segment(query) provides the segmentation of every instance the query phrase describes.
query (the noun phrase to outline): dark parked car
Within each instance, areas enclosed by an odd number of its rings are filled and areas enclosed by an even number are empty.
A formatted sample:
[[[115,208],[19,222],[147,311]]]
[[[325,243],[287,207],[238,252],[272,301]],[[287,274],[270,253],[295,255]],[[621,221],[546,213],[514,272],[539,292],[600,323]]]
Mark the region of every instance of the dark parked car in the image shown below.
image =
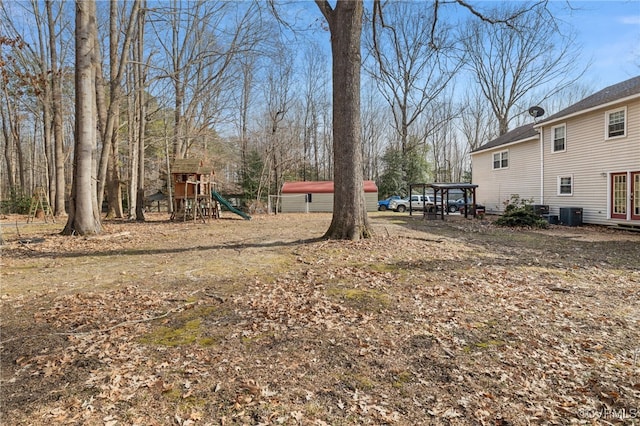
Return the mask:
[[[458,198],[460,199],[453,200],[449,200],[447,204],[447,211],[451,213],[454,213],[459,211],[465,205],[464,198]],[[467,202],[470,206],[472,203],[470,199],[469,198]]]
[[[389,210],[389,203],[393,200],[397,200],[401,198],[401,197],[397,195],[393,195],[393,196],[387,198],[383,200],[378,201],[378,210],[380,211],[384,211]]]

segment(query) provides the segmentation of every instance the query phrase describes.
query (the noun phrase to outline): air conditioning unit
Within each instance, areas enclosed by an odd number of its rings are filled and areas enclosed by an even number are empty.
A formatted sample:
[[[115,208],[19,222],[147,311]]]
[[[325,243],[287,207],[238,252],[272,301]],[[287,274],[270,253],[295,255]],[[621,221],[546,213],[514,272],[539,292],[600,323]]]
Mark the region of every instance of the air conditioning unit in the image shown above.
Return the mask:
[[[534,204],[532,206],[534,214],[538,216],[541,216],[549,214],[549,205]]]
[[[583,209],[578,207],[560,207],[560,213],[559,218],[560,224],[568,226],[581,226],[583,223]]]

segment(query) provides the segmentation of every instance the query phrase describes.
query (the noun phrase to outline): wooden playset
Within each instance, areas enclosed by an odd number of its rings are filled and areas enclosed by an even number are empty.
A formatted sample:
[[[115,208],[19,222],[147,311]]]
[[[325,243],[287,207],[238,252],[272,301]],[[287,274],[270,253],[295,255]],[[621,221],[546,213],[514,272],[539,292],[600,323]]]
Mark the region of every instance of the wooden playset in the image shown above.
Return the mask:
[[[171,173],[173,185],[173,194],[172,198],[173,206],[173,212],[171,216],[171,221],[181,217],[183,221],[190,220],[201,220],[206,223],[207,219],[218,218],[220,210],[218,202],[214,200],[212,195],[214,190],[215,181],[214,180],[215,174],[212,166],[201,159],[175,159],[172,164]]]

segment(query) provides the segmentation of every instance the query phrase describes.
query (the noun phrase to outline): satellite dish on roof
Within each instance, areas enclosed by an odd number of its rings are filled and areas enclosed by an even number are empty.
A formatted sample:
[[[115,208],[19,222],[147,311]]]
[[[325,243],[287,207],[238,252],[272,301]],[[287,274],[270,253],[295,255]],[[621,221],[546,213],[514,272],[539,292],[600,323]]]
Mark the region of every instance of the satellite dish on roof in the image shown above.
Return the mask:
[[[528,112],[534,119],[543,116],[545,113],[544,109],[538,106],[533,106],[529,108]]]

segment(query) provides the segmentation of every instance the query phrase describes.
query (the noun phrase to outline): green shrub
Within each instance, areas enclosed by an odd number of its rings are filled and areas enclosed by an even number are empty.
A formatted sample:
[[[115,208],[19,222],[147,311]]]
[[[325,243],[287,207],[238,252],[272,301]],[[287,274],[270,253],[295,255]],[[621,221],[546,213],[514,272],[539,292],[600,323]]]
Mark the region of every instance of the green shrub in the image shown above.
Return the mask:
[[[522,199],[515,193],[505,204],[506,204],[503,215],[495,221],[495,225],[510,227],[523,227],[546,228],[548,227],[548,222],[536,214],[534,212],[532,204],[533,200]]]
[[[5,200],[0,203],[0,209],[3,214],[28,214],[31,203],[31,197],[26,195],[22,190],[11,189],[10,196],[9,200]]]

